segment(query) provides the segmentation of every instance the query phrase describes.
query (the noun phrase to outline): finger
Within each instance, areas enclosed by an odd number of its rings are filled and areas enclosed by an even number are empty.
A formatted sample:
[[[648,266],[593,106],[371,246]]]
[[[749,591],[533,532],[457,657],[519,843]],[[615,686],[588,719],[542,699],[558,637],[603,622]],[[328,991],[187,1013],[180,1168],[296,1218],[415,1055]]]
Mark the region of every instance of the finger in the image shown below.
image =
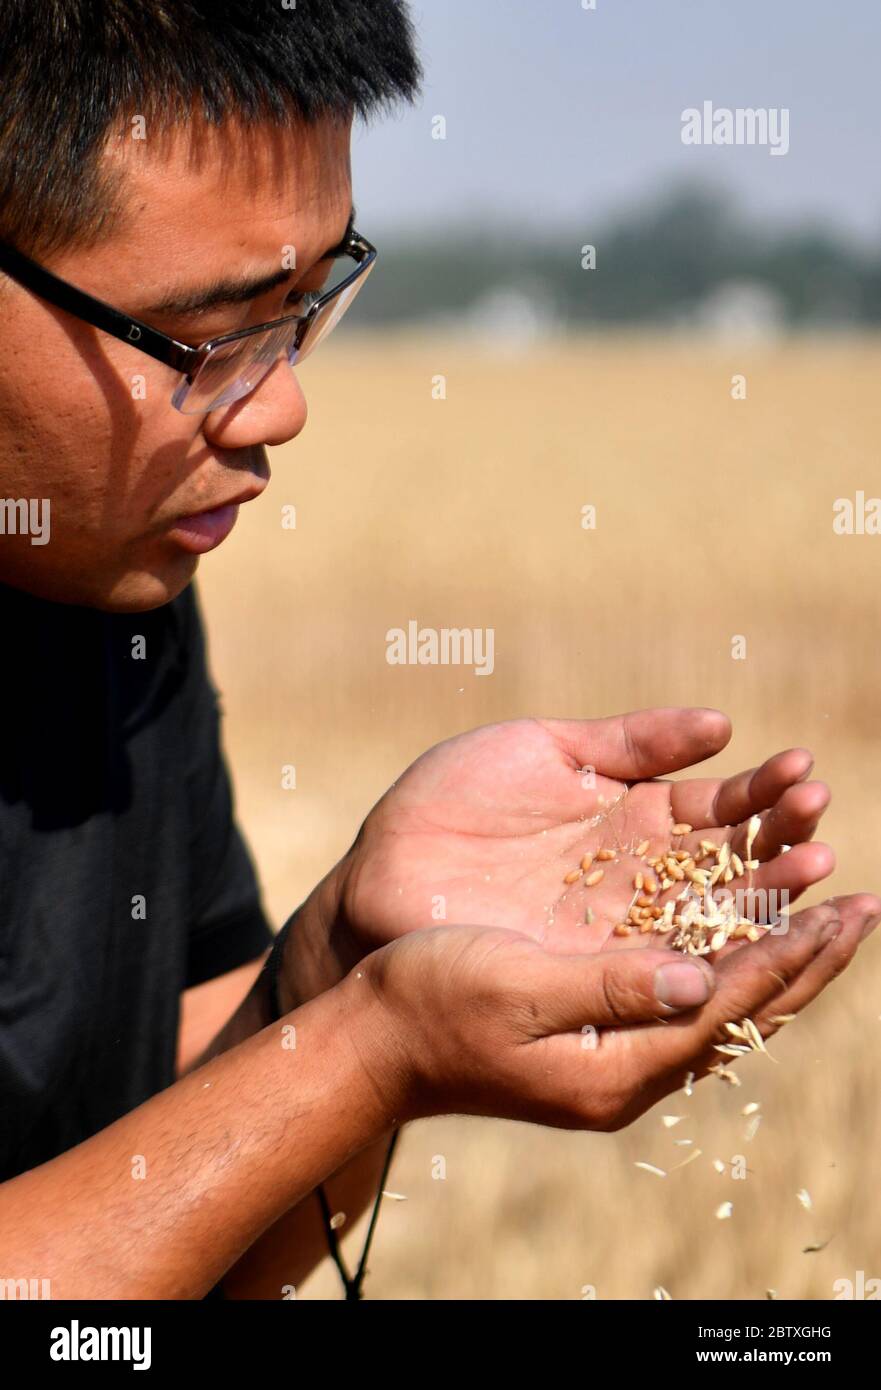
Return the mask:
[[[546,955],[535,963],[529,977],[529,1004],[535,1038],[581,1031],[586,1024],[602,1027],[617,1027],[665,1018],[682,1011],[697,1008],[711,997],[714,986],[713,968],[702,959],[686,959],[662,948],[635,952],[606,951],[588,955]]]
[[[762,864],[752,875],[752,890],[756,897],[748,899],[749,875],[736,877],[725,886],[728,891],[740,895],[737,900],[743,907],[745,916],[760,920],[753,912],[762,912],[763,904],[768,908],[763,921],[773,920],[776,912],[794,902],[808,889],[830,875],[834,870],[836,861],[833,849],[824,843],[795,844],[790,851]]]
[[[766,861],[779,853],[783,845],[795,845],[811,838],[831,800],[830,788],[823,781],[810,781],[787,789],[773,806],[761,816],[761,826],[753,845],[753,856]],[[745,847],[747,836],[747,825],[739,825],[732,839],[732,848],[739,852]]]
[[[748,877],[735,878],[725,889],[740,894],[737,899],[738,911],[761,927],[786,921],[790,906],[800,898],[806,890],[831,874],[835,867],[835,856],[830,847],[823,844],[812,844],[804,846],[796,846],[792,851],[762,866],[754,874],[751,889]],[[730,941],[711,957],[714,965],[752,943],[742,939]]]
[[[760,766],[743,771],[725,779],[690,779],[674,783],[671,794],[674,819],[700,829],[736,824],[774,805],[787,788],[803,780],[813,765],[813,757],[808,749],[794,748],[773,755]]]
[[[650,778],[688,767],[718,753],[731,738],[731,721],[721,712],[713,709],[669,707],[643,710],[598,720],[545,720],[541,721],[578,768],[593,767],[604,776],[627,781]]]
[[[637,1030],[628,1034],[632,1047],[631,1063],[638,1066],[643,1084],[674,1071],[701,1070],[723,1056],[714,1052],[714,1045],[726,1039],[725,1023],[752,1016],[780,998],[806,966],[821,952],[830,932],[837,929],[839,920],[836,908],[823,904],[805,910],[792,919],[790,931],[784,935],[768,934],[748,948],[731,954],[716,967],[716,990],[706,1006],[690,1015],[672,1019],[666,1028]]]
[[[783,1024],[778,1021],[782,1017],[800,1012],[835,978],[849,965],[860,943],[881,921],[881,899],[872,894],[857,894],[844,897],[832,898],[827,901],[838,913],[841,929],[774,1000],[755,1014],[754,1021],[765,1038],[772,1036]]]
[[[768,936],[717,967],[717,987],[704,1007],[672,1018],[662,1025],[605,1030],[591,1056],[601,1059],[604,1095],[596,1093],[596,1072],[577,1089],[568,1098],[568,1110],[575,1111],[580,1103],[592,1117],[592,1126],[619,1130],[684,1083],[686,1073],[702,1076],[716,1063],[732,1061],[716,1050],[716,1043],[729,1040],[725,1024],[750,1017],[766,1038],[778,1025],[772,1019],[802,1010],[849,963],[860,937],[881,920],[881,899],[872,894],[858,894],[851,898],[835,899],[800,912],[788,937]],[[546,1043],[546,1056],[578,1077],[577,1058],[584,1067],[584,1038],[552,1037]]]
[[[614,1129],[624,1126],[683,1083],[687,1072],[699,1077],[722,1060],[727,1067],[733,1060],[715,1051],[715,1045],[729,1039],[724,1024],[750,1017],[766,1038],[779,1026],[771,1020],[804,1009],[848,963],[860,939],[880,921],[881,899],[865,893],[846,899],[837,899],[803,911],[794,921],[797,927],[787,940],[769,935],[717,967],[717,988],[708,1005],[695,1013],[671,1020],[665,1027],[640,1027],[603,1034],[606,1073],[615,1089],[608,1103]],[[554,1039],[551,1044],[560,1056],[563,1039]],[[632,1097],[622,1104],[625,1091]]]

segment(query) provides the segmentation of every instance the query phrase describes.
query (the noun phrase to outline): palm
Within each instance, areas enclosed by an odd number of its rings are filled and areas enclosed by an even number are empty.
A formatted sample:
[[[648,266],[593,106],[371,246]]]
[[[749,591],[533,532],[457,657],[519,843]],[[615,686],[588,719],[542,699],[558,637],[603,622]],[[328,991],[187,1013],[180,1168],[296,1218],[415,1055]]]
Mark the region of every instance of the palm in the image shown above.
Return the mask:
[[[444,922],[506,927],[532,936],[554,952],[588,952],[637,945],[652,938],[612,936],[633,898],[635,872],[646,867],[633,852],[642,841],[650,840],[650,854],[670,845],[672,825],[685,819],[696,831],[676,844],[695,849],[700,838],[732,839],[735,849],[745,838],[745,823],[753,813],[765,813],[756,849],[765,864],[755,879],[758,886],[787,888],[792,899],[831,869],[831,855],[821,846],[806,845],[827,798],[821,784],[800,784],[811,763],[802,749],[778,755],[760,768],[731,779],[643,780],[708,757],[727,741],[727,721],[713,724],[706,711],[649,711],[619,719],[589,723],[525,720],[482,728],[436,747],[419,759],[371,813],[357,842],[343,898],[344,916],[359,945],[369,950],[411,930]],[[585,854],[614,849],[615,860],[595,863],[604,876],[596,886],[563,883]],[[786,856],[777,855],[783,841],[799,846]]]

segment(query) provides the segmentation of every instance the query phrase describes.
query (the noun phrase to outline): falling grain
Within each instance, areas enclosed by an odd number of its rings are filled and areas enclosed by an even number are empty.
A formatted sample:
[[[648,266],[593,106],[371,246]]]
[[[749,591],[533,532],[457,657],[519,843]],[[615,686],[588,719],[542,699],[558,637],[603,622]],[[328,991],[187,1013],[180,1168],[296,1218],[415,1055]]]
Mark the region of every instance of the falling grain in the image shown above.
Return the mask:
[[[679,1170],[696,1160],[701,1156],[703,1151],[696,1147],[691,1153],[686,1156],[679,1164],[675,1165],[673,1171]]]
[[[636,1161],[634,1166],[648,1172],[660,1177],[665,1178],[667,1175],[666,1171],[654,1165],[644,1162]]]

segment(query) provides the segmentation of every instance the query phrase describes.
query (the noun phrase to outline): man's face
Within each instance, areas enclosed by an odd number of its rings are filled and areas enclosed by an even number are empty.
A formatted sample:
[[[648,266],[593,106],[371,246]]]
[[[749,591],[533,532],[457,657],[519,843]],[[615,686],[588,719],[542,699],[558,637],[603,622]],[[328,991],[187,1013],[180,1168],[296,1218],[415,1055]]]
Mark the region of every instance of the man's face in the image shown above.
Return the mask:
[[[118,611],[143,611],[170,600],[190,582],[200,554],[222,541],[235,519],[235,505],[260,495],[270,477],[263,445],[277,445],[299,434],[307,408],[297,380],[285,361],[277,365],[249,397],[206,415],[183,415],[169,404],[180,375],[131,346],[96,330],[11,283],[3,291],[3,353],[0,368],[0,498],[51,499],[50,540],[33,546],[28,535],[0,535],[0,580],[46,598]],[[93,249],[60,253],[43,263],[68,281],[189,345],[299,311],[293,292],[321,287],[331,264],[319,258],[342,239],[351,212],[350,123],[325,122],[311,129],[192,125],[144,140],[125,139],[108,146],[106,158],[121,165],[129,211],[121,227]],[[278,274],[290,246],[297,256],[288,282],[243,303],[177,317],[150,314],[147,307],[226,279],[256,280]]]

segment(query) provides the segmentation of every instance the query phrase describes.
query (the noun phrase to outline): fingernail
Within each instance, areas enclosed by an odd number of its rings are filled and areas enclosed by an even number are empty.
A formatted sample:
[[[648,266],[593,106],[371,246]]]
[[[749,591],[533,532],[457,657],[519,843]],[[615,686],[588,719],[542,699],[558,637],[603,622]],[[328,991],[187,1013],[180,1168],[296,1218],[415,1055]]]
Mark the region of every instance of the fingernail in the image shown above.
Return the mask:
[[[881,922],[881,914],[871,913],[866,916],[861,933],[861,940],[864,940]]]
[[[710,981],[708,975],[701,967],[685,962],[661,966],[655,971],[654,983],[656,997],[660,1003],[675,1009],[684,1009],[698,1006],[706,1002],[710,992]]]

